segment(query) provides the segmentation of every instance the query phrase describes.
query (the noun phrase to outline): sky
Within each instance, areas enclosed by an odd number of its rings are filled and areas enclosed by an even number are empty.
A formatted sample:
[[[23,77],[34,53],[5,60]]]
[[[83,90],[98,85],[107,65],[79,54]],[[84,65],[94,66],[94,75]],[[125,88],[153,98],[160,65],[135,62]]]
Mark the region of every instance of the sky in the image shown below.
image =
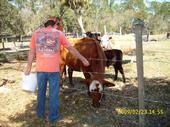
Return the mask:
[[[152,2],[152,1],[156,1],[156,2],[164,2],[164,1],[168,1],[168,0],[144,0],[145,2]],[[169,0],[170,1],[170,0]]]
[[[144,0],[144,1],[147,7],[149,4],[148,3],[153,1],[160,2],[170,2],[170,0]],[[115,0],[116,3],[121,3],[121,0]],[[12,3],[16,0],[11,0],[12,2],[10,3]]]
[[[164,1],[168,2],[169,1],[170,3],[170,0],[144,0],[145,3],[148,3],[153,1],[160,2],[164,2]],[[114,0],[119,3],[122,1],[120,0]]]
[[[144,4],[145,2],[146,6],[150,6],[149,5],[148,3],[153,2],[151,1],[162,2],[170,2],[170,0],[144,0]],[[119,4],[120,2],[121,4],[121,0],[115,0],[115,2]]]
[[[170,3],[170,0],[144,0],[146,6],[150,5],[148,3],[153,1],[160,2],[168,2],[169,1]]]

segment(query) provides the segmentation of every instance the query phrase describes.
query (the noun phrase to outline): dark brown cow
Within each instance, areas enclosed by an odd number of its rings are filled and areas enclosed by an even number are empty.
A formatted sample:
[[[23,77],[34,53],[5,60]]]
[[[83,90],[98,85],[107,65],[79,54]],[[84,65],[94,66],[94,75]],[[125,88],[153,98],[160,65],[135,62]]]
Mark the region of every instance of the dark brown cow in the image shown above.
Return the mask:
[[[109,86],[114,86],[114,84],[104,80],[103,77],[104,77],[103,75],[105,71],[105,60],[106,58],[104,53],[101,47],[96,40],[95,40],[91,38],[71,38],[73,39],[69,39],[69,41],[83,56],[87,58],[90,64],[91,65],[87,67],[83,66],[83,65],[80,60],[77,59],[77,58],[67,51],[67,49],[63,48],[61,50],[61,65],[60,63],[61,69],[62,74],[66,65],[70,68],[77,71],[82,71],[86,79],[82,82],[85,83],[87,85],[89,93],[92,99],[93,105],[95,107],[99,107],[100,105],[100,101],[102,96],[102,92],[104,87],[104,85]]]
[[[121,50],[113,49],[109,50],[104,51],[105,54],[107,59],[106,66],[109,67],[111,65],[113,65],[115,72],[115,78],[113,79],[117,80],[118,75],[118,71],[121,73],[124,84],[125,82],[125,78],[124,71],[122,66],[123,54]]]

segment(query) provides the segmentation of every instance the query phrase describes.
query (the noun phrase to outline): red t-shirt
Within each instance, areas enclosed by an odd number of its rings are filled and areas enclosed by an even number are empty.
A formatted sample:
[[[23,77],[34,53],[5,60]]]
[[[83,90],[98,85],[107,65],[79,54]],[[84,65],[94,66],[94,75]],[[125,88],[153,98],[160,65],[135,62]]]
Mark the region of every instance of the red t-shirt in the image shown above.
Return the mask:
[[[31,49],[35,49],[36,51],[36,71],[39,72],[59,72],[60,70],[59,64],[60,58],[60,49],[61,45],[62,45],[67,48],[67,47],[71,46],[67,39],[66,38],[63,32],[60,31],[50,27],[46,27],[38,30],[33,33],[31,41],[30,46]]]

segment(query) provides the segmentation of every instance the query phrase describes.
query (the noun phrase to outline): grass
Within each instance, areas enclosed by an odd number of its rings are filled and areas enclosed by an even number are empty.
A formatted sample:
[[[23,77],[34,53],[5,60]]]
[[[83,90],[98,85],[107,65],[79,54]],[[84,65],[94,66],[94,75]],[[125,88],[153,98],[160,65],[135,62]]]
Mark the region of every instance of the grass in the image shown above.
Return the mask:
[[[115,87],[107,88],[105,90],[105,99],[103,99],[100,108],[95,108],[91,106],[91,100],[88,96],[86,92],[86,87],[78,81],[81,81],[83,77],[82,73],[78,72],[74,72],[74,79],[75,89],[65,89],[60,91],[60,112],[63,118],[55,125],[58,127],[138,127],[138,115],[119,114],[118,109],[124,109],[122,108],[131,109],[138,109],[138,88],[136,72],[136,63],[126,62],[128,63],[123,64],[127,81],[126,85],[122,82],[120,74],[118,81],[113,81],[113,76],[114,76],[112,67],[108,70],[106,70],[107,75],[105,75],[105,79],[115,83],[116,85]],[[147,110],[152,109],[156,110],[158,109],[163,110],[163,114],[149,114],[145,117],[147,127],[166,127],[170,126],[170,112],[169,105],[165,104],[165,102],[170,103],[170,63],[170,59],[169,55],[170,49],[170,40],[165,40],[157,42],[144,43],[143,47],[144,53],[144,67],[145,89],[145,99],[148,101],[144,104]],[[21,90],[21,74],[26,65],[26,61],[14,61],[10,63],[3,63],[0,66],[0,84],[2,81],[2,79],[14,80],[16,83],[8,83],[2,87],[9,90],[5,92],[0,92],[0,126],[5,127],[41,127],[43,126],[48,127],[49,125],[48,123],[44,124],[39,122],[39,121],[36,117],[35,107],[36,109],[36,93],[28,93]],[[65,80],[64,85],[69,87],[68,79]],[[124,56],[124,61],[129,61],[129,56]],[[48,114],[48,103],[49,99],[47,95],[47,110],[46,114]],[[150,99],[153,102],[149,102]]]

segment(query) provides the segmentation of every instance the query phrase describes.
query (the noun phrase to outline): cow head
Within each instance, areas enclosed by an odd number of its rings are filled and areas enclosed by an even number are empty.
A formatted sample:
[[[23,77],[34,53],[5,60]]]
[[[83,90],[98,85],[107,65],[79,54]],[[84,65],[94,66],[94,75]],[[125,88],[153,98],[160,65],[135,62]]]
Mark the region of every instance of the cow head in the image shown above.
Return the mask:
[[[101,40],[101,33],[99,32],[91,32],[89,31],[85,33],[87,37],[95,39],[100,42]]]
[[[83,80],[83,83],[87,85],[88,87],[88,93],[92,99],[92,105],[95,107],[100,107],[100,104],[103,96],[104,96],[103,92],[104,88],[104,86],[114,86],[114,84],[104,80],[100,78],[94,78],[92,79],[87,79]]]

